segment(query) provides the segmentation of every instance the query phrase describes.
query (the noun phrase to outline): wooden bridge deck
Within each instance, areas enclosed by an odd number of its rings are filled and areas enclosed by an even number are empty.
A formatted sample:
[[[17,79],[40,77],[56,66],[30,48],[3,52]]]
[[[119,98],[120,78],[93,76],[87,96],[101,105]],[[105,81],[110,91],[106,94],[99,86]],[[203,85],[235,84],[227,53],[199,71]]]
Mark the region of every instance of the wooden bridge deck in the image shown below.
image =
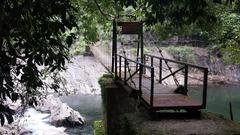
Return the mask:
[[[201,107],[201,103],[188,96],[182,94],[176,93],[174,91],[176,88],[164,85],[156,81],[154,81],[154,86],[153,103],[153,107],[158,108],[170,108],[174,109],[181,108],[185,108],[198,109]],[[142,78],[142,97],[149,105],[150,103],[150,95],[151,81],[148,77],[144,76]],[[135,75],[132,79],[127,82],[127,83],[130,87],[134,89],[139,90],[139,76],[137,75]]]

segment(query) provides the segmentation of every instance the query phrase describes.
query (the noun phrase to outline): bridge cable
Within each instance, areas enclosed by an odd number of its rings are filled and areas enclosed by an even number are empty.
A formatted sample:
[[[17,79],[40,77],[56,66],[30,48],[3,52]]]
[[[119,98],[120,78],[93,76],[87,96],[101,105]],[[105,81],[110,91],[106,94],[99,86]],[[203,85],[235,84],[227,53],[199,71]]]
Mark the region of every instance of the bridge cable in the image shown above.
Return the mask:
[[[132,76],[130,67],[129,66],[129,62],[127,62],[127,66],[128,72],[131,78],[130,79],[131,82],[134,86],[136,89],[136,85],[131,76]],[[121,42],[123,54],[124,54],[124,57],[127,58],[126,53],[126,51],[122,42]],[[125,60],[126,60],[127,59],[125,59]]]
[[[164,59],[163,59],[167,67],[167,69],[165,68],[163,69],[169,70],[172,75],[172,76],[174,80],[174,82],[178,88],[180,85],[180,84],[175,75],[174,73],[173,75],[172,67],[169,66],[168,62]],[[164,54],[163,56],[162,51],[158,46],[154,45],[157,49],[162,58],[164,58]],[[145,43],[145,45],[146,45],[146,44]],[[163,67],[162,66],[162,68],[163,68]]]
[[[180,84],[175,75],[175,73],[173,73],[172,68],[173,67],[170,67],[168,63],[165,59],[163,60],[172,76],[175,84],[176,84],[177,88],[175,90],[176,93],[178,93],[182,94],[187,95],[187,91],[189,91],[183,87],[185,86],[180,85]],[[154,45],[157,49],[162,58],[164,58],[163,53],[162,55],[162,51],[158,46]]]
[[[172,67],[169,66],[168,62],[164,59],[164,61],[168,69],[172,75],[172,76],[177,87],[181,86],[180,85],[180,84],[172,70]],[[157,46],[155,47],[159,50],[158,51],[162,58],[164,58],[163,54],[162,55],[162,50]]]
[[[180,84],[175,75],[175,73],[173,73],[172,69],[169,65],[167,61],[164,59],[164,61],[173,78],[175,83],[177,87],[174,92],[182,94],[187,95],[188,90],[187,89],[186,90],[184,86],[180,85]],[[161,55],[162,58],[164,58],[163,53],[162,55],[162,51],[158,46],[154,46],[158,49],[160,55]]]

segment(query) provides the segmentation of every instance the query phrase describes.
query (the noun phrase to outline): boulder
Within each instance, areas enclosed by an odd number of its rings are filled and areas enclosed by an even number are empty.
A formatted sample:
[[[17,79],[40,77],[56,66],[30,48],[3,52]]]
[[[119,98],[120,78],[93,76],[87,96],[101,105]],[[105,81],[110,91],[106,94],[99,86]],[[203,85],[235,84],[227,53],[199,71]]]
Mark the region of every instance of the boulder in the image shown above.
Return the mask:
[[[37,110],[42,112],[46,112],[50,113],[49,121],[52,125],[57,126],[74,127],[79,126],[83,126],[85,121],[83,117],[80,114],[80,113],[74,110],[65,103],[62,103],[60,99],[58,98],[52,97],[48,97],[48,98],[43,100],[36,108]]]
[[[83,126],[84,124],[84,118],[79,114],[80,113],[70,108],[67,104],[63,103],[62,104],[59,108],[55,108],[57,109],[51,111],[50,121],[51,123],[52,124],[56,126],[74,127],[79,126]]]

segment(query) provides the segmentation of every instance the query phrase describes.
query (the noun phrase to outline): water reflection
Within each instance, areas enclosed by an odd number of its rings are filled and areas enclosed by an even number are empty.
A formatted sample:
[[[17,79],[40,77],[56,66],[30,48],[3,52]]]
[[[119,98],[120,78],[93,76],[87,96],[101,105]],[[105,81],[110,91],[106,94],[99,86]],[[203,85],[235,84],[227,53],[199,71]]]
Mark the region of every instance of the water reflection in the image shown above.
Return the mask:
[[[208,86],[207,105],[207,111],[223,114],[225,117],[230,119],[229,102],[233,103],[232,104],[234,120],[240,122],[240,85],[211,85],[209,86]],[[194,97],[199,99],[200,101],[201,95],[201,88],[192,86],[192,87],[188,88],[190,89],[189,94]]]

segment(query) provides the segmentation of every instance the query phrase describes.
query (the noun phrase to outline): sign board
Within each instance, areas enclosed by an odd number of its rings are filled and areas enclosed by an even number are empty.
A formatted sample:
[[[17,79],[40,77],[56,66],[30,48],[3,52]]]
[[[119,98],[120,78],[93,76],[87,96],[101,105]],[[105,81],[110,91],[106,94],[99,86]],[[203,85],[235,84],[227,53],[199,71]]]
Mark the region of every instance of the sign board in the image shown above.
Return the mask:
[[[121,34],[141,34],[142,30],[142,22],[117,22],[117,26],[121,28],[119,29]]]

